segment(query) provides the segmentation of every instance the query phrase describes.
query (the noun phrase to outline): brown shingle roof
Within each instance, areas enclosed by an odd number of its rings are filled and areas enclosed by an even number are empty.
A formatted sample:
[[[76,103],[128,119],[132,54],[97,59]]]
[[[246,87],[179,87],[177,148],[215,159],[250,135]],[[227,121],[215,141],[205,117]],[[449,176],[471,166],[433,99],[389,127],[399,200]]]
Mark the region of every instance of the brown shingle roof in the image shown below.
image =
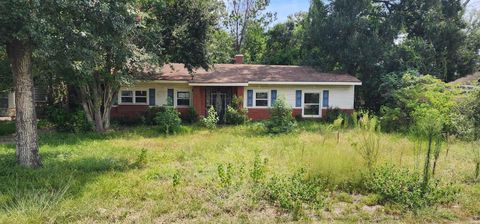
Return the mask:
[[[480,83],[480,72],[476,72],[476,73],[463,77],[451,82],[451,83],[458,84],[476,84]]]
[[[150,78],[157,80],[188,81],[192,83],[246,83],[254,81],[259,82],[356,82],[360,83],[362,81],[351,75],[345,74],[325,73],[319,72],[312,67],[300,66],[272,65],[231,64],[216,64],[208,71],[201,69],[195,69],[193,79],[183,64],[172,63],[164,66],[155,72],[152,72]]]

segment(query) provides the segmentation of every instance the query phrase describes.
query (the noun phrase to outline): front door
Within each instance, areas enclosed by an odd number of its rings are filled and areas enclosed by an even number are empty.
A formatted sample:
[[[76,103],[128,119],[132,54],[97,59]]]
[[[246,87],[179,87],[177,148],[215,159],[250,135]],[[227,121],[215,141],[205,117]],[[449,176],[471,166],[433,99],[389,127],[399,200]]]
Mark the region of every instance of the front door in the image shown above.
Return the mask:
[[[226,107],[231,103],[232,95],[232,88],[228,87],[208,87],[210,88],[206,88],[206,108],[207,112],[210,107],[213,107],[217,113],[219,117],[219,122],[221,123],[225,123],[225,119]]]
[[[320,93],[316,92],[305,92],[303,98],[304,99],[303,103],[302,114],[303,112],[303,117],[321,117],[320,99]]]

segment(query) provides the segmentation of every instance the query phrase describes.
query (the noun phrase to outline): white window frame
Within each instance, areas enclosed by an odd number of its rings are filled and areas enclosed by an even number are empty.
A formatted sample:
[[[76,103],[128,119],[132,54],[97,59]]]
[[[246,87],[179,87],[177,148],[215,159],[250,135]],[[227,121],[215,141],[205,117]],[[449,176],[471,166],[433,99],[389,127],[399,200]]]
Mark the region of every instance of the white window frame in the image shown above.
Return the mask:
[[[302,91],[302,117],[309,118],[321,118],[322,116],[322,105],[323,101],[322,98],[323,96],[322,91]],[[319,114],[317,115],[305,115],[305,94],[319,94],[319,104],[318,102],[319,110]],[[308,105],[315,105],[317,104],[313,104],[309,103]]]
[[[140,89],[136,89],[132,90],[130,89],[126,89],[124,90],[120,90],[120,92],[118,95],[118,104],[121,105],[148,105],[149,103],[149,95],[148,90]],[[136,94],[137,91],[142,91],[146,92],[146,102],[137,103],[136,100],[137,97]],[[132,92],[132,96],[131,97],[133,98],[131,103],[129,102],[125,102],[125,104],[122,100],[122,92]]]
[[[253,93],[254,91],[253,102],[253,107],[258,108],[269,108],[270,106],[270,93],[268,93],[272,90],[254,90]],[[266,106],[257,106],[257,102],[256,104],[257,98],[257,93],[266,93],[267,95],[267,100],[266,98],[267,104]],[[259,99],[262,100],[266,100],[264,99]],[[278,96],[278,93],[277,94]]]
[[[192,103],[192,92],[188,90],[175,90],[174,93],[174,104],[176,108],[186,108],[191,107]],[[178,93],[188,93],[189,95],[189,105],[178,105]]]

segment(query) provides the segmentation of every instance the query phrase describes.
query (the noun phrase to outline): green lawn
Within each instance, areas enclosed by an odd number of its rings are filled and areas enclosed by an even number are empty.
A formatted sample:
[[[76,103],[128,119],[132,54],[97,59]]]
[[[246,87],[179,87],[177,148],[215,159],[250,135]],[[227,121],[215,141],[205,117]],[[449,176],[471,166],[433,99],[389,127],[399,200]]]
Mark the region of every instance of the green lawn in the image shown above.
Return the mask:
[[[302,222],[355,222],[359,221],[398,222],[471,222],[480,218],[480,185],[472,182],[474,167],[467,144],[459,142],[449,145],[448,155],[443,151],[440,157],[436,176],[443,183],[452,183],[460,190],[454,201],[413,211],[399,208],[394,204],[379,203],[373,195],[360,191],[356,186],[362,183],[362,173],[366,172],[362,158],[351,144],[358,141],[361,136],[357,130],[334,131],[326,126],[315,123],[303,123],[299,132],[287,135],[271,136],[263,134],[258,124],[220,128],[212,132],[194,127],[184,127],[182,134],[165,137],[150,127],[139,127],[115,131],[105,135],[91,134],[72,134],[50,133],[41,136],[41,152],[44,168],[37,170],[28,170],[15,166],[15,145],[0,145],[0,223],[63,223],[67,222],[90,223],[96,222],[105,223],[115,222],[126,223],[213,222],[229,223],[233,222],[262,223],[287,222],[298,220]],[[403,136],[382,134],[378,165],[392,164],[421,172],[423,154],[419,158],[414,152],[414,143]],[[273,192],[286,193],[281,189],[292,189],[287,194],[298,194],[305,203],[295,201],[292,205],[283,197],[272,198]],[[296,173],[302,176],[300,183],[294,178]],[[310,180],[321,180],[309,185],[303,183]],[[315,188],[316,183],[322,183],[322,188]],[[318,201],[311,199],[318,196]]]

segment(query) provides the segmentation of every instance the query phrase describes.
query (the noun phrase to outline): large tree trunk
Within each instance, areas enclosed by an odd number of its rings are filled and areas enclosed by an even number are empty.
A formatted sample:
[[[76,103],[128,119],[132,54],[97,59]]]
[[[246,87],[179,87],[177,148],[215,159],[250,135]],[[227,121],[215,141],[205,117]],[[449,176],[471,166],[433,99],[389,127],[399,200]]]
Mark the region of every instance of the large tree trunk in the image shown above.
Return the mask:
[[[10,60],[12,72],[14,77],[15,85],[16,123],[16,159],[18,164],[32,168],[37,168],[42,166],[38,151],[37,128],[35,107],[33,95],[33,80],[31,70],[32,48],[28,42],[16,40],[7,43],[7,53]]]
[[[92,81],[80,88],[80,96],[85,113],[86,113],[87,119],[91,124],[96,132],[103,132],[107,131],[110,127],[110,113],[114,98],[119,89],[117,85],[114,83],[115,81],[103,79],[100,74],[95,74],[93,81]]]

